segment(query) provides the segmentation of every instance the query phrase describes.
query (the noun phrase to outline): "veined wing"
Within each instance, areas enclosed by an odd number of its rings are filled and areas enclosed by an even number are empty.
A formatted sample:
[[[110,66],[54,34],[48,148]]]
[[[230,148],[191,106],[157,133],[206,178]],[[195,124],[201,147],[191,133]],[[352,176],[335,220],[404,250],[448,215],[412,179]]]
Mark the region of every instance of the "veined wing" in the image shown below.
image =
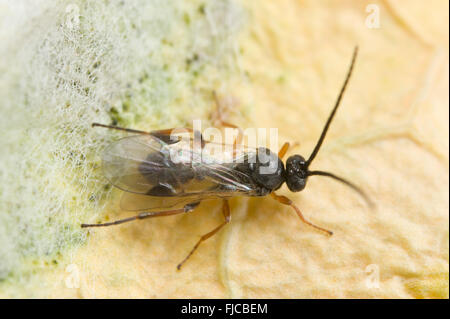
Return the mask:
[[[250,194],[254,191],[255,186],[250,176],[236,169],[236,164],[226,162],[221,153],[215,148],[213,154],[207,151],[207,147],[198,151],[193,148],[191,143],[178,142],[170,144],[154,136],[148,135],[135,135],[118,140],[107,147],[103,156],[103,168],[105,176],[117,187],[132,194],[123,194],[122,208],[128,210],[137,210],[166,207],[174,207],[179,204],[198,201],[210,198],[219,198]],[[249,154],[241,149],[240,154],[231,154],[231,158],[242,159]],[[203,149],[206,153],[202,154]]]
[[[185,205],[190,203],[194,203],[205,199],[204,196],[195,195],[191,196],[179,197],[170,197],[152,196],[133,193],[128,192],[124,192],[122,195],[120,205],[121,209],[129,211],[156,210],[163,209],[176,209],[181,208]]]

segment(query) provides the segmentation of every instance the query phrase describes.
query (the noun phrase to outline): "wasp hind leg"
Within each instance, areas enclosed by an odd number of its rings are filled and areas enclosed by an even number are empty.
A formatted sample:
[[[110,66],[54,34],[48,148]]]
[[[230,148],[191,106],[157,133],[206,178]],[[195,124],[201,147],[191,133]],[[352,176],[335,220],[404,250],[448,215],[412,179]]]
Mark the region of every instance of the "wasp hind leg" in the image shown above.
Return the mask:
[[[196,203],[191,203],[184,206],[183,208],[171,210],[156,212],[143,212],[137,215],[131,217],[118,220],[111,222],[96,224],[81,224],[81,228],[96,227],[103,227],[116,225],[136,220],[140,220],[148,218],[174,215],[184,213],[188,213],[193,211],[195,207],[197,207],[201,202],[194,202]]]
[[[177,265],[177,269],[180,270],[182,266],[191,256],[194,253],[201,243],[214,235],[220,230],[228,223],[231,221],[230,209],[229,205],[228,200],[224,199],[223,201],[222,210],[223,215],[225,219],[225,221],[221,224],[211,231],[201,236],[201,237],[186,257]]]

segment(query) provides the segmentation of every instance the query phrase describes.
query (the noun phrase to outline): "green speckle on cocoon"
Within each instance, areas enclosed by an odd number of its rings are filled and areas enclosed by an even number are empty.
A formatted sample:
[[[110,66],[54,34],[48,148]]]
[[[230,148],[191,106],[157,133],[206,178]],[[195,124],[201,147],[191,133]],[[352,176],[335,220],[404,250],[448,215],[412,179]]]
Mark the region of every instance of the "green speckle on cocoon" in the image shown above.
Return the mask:
[[[81,222],[99,220],[99,215],[111,196],[112,189],[101,173],[101,149],[120,134],[98,128],[91,128],[91,123],[96,122],[149,130],[187,125],[194,118],[205,118],[213,106],[210,92],[226,90],[229,79],[242,73],[237,62],[239,54],[237,37],[245,22],[245,11],[232,0],[189,1],[167,0],[143,0],[139,1],[44,1],[28,3],[14,2],[0,5],[0,139],[0,282],[16,282],[44,267],[55,267],[65,251],[84,243],[87,235],[80,227]]]

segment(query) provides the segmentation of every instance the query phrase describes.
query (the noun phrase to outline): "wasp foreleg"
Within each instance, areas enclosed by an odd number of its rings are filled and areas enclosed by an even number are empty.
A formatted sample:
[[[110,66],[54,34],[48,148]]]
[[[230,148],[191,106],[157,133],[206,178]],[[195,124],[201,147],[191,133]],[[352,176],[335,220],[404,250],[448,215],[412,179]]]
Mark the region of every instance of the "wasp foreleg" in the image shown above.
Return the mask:
[[[285,142],[280,150],[279,149],[278,156],[281,160],[282,159],[289,149],[290,147],[291,149],[290,143],[286,142]],[[296,147],[300,145],[298,144],[300,143],[296,142],[292,145],[292,147]]]
[[[295,206],[291,200],[285,196],[274,194],[276,193],[271,193],[272,198],[285,205],[289,205],[290,206],[294,209],[301,220],[305,223],[321,231],[326,233],[331,236],[333,232],[318,226],[312,223],[305,219],[299,208]]]
[[[290,146],[291,145],[287,142],[285,142],[280,150],[279,149],[278,156],[281,160],[287,152]]]

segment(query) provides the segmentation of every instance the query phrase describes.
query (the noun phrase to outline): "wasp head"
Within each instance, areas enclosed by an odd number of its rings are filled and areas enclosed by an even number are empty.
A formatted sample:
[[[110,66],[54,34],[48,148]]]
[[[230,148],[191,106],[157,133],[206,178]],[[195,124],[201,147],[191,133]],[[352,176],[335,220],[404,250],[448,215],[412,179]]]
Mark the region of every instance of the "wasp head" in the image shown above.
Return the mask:
[[[287,159],[286,163],[286,167],[285,174],[286,183],[290,191],[295,192],[301,191],[305,188],[308,175],[308,168],[306,160],[300,155],[293,155]]]

